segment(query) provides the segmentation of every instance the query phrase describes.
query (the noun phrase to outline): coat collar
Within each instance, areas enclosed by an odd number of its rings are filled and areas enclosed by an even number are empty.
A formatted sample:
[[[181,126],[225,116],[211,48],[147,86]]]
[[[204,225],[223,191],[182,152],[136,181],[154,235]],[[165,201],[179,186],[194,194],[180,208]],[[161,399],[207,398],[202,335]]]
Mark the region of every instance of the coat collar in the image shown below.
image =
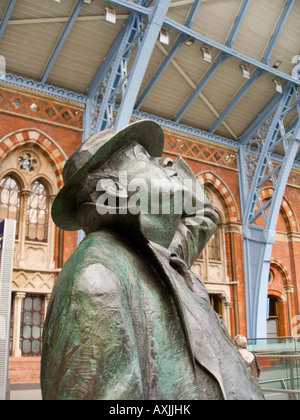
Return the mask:
[[[226,399],[226,394],[218,361],[218,357],[215,353],[213,348],[210,344],[211,334],[209,335],[203,319],[203,324],[199,323],[193,313],[193,308],[188,301],[187,294],[194,293],[193,287],[195,288],[194,282],[195,278],[183,260],[182,260],[175,254],[155,243],[149,242],[147,247],[148,249],[148,256],[154,266],[159,272],[171,294],[175,302],[187,341],[191,359],[213,375],[217,381],[223,394],[224,399]],[[198,288],[196,295],[205,302],[210,303],[206,289],[198,277]],[[207,321],[212,313],[209,306],[206,315]],[[201,336],[201,340],[196,341]]]

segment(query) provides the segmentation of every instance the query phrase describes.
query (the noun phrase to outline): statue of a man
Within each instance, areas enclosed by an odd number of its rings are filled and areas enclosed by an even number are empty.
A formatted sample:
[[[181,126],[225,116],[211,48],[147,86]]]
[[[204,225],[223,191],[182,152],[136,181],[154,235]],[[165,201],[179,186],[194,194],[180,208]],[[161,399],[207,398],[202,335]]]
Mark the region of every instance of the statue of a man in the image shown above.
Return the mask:
[[[117,132],[108,130],[91,137],[69,159],[64,170],[65,185],[54,202],[52,213],[55,223],[63,230],[85,230],[86,237],[68,261],[57,279],[49,305],[44,331],[41,382],[44,399],[152,400],[263,399],[262,394],[255,379],[211,306],[207,292],[201,280],[189,269],[215,230],[218,217],[205,196],[192,171],[182,158],[175,160],[161,157],[164,143],[163,130],[154,122],[146,120],[134,123]]]

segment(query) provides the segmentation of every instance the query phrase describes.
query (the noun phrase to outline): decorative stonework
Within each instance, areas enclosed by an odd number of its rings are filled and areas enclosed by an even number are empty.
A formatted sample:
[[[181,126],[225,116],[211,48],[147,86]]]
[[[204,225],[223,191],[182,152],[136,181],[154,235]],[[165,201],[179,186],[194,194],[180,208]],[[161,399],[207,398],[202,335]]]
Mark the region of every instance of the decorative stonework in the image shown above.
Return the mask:
[[[235,223],[240,221],[240,218],[237,205],[235,202],[234,198],[229,189],[220,179],[210,172],[206,172],[201,174],[197,175],[197,177],[204,186],[208,184],[212,185],[214,188],[220,195],[224,201],[225,204],[227,221],[229,223]]]
[[[20,165],[21,166],[19,166],[22,171],[27,171],[31,173],[35,171],[37,168],[38,161],[34,154],[31,153],[33,152],[25,152],[27,153],[23,153],[18,157],[18,161]]]
[[[52,289],[54,285],[54,274],[49,272],[20,270],[14,270],[13,274],[12,291],[17,292],[21,291],[27,293],[34,293],[32,294],[39,293],[44,294],[51,293]]]
[[[61,126],[81,131],[83,130],[83,110],[70,106],[72,105],[59,104],[45,98],[32,97],[22,93],[8,91],[0,88],[0,112],[8,113],[21,116],[33,120],[42,120],[43,122]]]
[[[50,159],[51,163],[55,170],[55,174],[57,178],[57,185],[60,189],[63,185],[63,181],[62,172],[67,158],[61,148],[51,139],[39,130],[34,129],[32,130],[21,130],[10,134],[4,138],[0,142],[0,165],[9,153],[18,148],[22,146],[27,145],[31,147],[36,146],[41,149],[43,155]],[[23,159],[25,157],[19,156]]]
[[[225,167],[234,170],[238,170],[237,155],[235,151],[223,149],[214,144],[210,144],[195,142],[186,139],[182,139],[168,134],[165,138],[165,146],[164,151],[167,153],[174,154],[178,156],[182,156],[189,159],[194,159],[198,161],[202,161],[211,164]]]
[[[288,180],[288,185],[293,186],[300,188],[300,174],[299,172],[295,170],[296,171],[291,171],[291,173]]]
[[[30,90],[32,92],[37,92],[45,95],[49,95],[65,100],[82,104],[85,104],[86,100],[86,96],[82,94],[58,87],[44,83],[25,78],[25,77],[14,75],[15,74],[6,73],[5,81],[3,79],[3,83],[17,87]]]

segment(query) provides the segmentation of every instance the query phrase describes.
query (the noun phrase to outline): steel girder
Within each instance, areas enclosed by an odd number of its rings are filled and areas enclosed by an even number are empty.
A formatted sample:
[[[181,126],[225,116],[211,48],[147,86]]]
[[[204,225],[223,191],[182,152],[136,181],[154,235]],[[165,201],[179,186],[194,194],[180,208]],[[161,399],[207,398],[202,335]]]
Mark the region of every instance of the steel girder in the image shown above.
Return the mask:
[[[17,2],[17,0],[10,0],[8,7],[6,11],[0,27],[0,40],[1,40],[5,31],[9,20],[11,16],[15,6]]]
[[[244,136],[241,143],[239,155],[241,200],[243,217],[243,231],[245,258],[247,310],[248,337],[263,338],[267,336],[267,308],[268,284],[272,251],[276,236],[276,227],[285,190],[291,170],[297,156],[300,143],[300,100],[297,84],[287,83],[281,96],[277,96],[266,110],[263,117],[248,131],[248,138]],[[280,148],[283,158],[280,163],[272,161],[272,153]],[[274,190],[272,197],[267,196],[262,191],[268,187]],[[294,119],[293,124],[290,119]]]
[[[136,105],[135,109],[139,110],[150,94],[152,90],[160,79],[168,67],[185,41],[189,38],[188,35],[181,34],[174,45],[170,52],[161,65],[157,71],[155,75],[146,88],[140,97]],[[186,24],[187,27],[192,28],[193,24],[198,12],[202,2],[202,0],[196,0],[191,10],[188,18]]]
[[[106,60],[96,76],[88,92],[87,105],[85,119],[85,139],[91,135],[102,130],[112,127],[117,130],[120,129],[129,123],[144,76],[156,42],[168,10],[171,0],[161,0],[156,2],[155,6],[151,9],[148,8],[153,1],[146,0],[135,3],[136,10],[131,11],[126,24],[117,39]],[[134,50],[137,50],[136,58],[130,72],[127,70],[128,62]],[[139,13],[139,7],[147,8],[148,13],[147,15]],[[117,100],[121,101],[117,111]],[[99,107],[99,99],[102,103]]]
[[[41,83],[46,83],[47,80],[56,61],[69,35],[81,11],[84,4],[84,0],[78,0],[78,1],[72,14],[55,48],[53,53],[48,62],[41,79]]]
[[[265,74],[261,69],[258,69],[252,76],[250,80],[243,87],[239,93],[235,96],[230,104],[226,108],[217,120],[214,122],[209,131],[214,133],[231,112],[238,104],[240,101],[251,88],[254,83],[261,77]],[[289,0],[286,4],[284,9],[278,22],[276,28],[270,41],[267,50],[263,59],[261,63],[269,64],[272,54],[283,29],[295,3],[295,0]]]

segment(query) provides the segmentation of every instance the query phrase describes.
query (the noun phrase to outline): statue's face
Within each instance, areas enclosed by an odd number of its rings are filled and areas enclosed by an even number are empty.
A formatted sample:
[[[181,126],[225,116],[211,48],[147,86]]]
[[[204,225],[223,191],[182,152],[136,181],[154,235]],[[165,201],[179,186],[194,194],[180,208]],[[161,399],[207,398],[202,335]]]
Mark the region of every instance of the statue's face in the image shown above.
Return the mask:
[[[127,206],[127,211],[135,214],[139,214],[144,235],[150,240],[168,248],[174,238],[176,231],[180,225],[187,226],[190,235],[198,242],[199,232],[205,224],[205,238],[201,238],[202,242],[211,236],[215,228],[217,217],[206,197],[194,174],[185,162],[180,158],[175,161],[169,158],[157,158],[150,156],[141,145],[134,143],[120,150],[109,159],[106,164],[91,174],[88,182],[97,192],[93,199],[97,204],[98,211],[109,208]]]

